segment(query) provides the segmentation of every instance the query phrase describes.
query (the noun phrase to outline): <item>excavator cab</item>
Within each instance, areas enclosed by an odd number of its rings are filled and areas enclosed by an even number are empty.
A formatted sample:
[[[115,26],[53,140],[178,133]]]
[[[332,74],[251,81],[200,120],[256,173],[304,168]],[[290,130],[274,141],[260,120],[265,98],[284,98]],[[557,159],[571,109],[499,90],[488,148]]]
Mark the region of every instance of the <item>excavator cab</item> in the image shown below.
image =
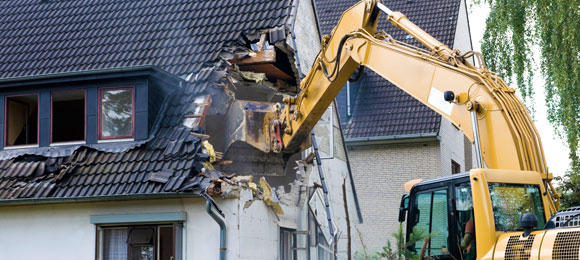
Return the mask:
[[[517,248],[519,244],[533,243],[535,237],[541,237],[548,215],[545,209],[549,203],[541,179],[537,173],[529,172],[483,169],[475,169],[470,172],[453,175],[417,183],[412,187],[409,193],[403,196],[401,206],[408,201],[408,205],[401,213],[399,219],[404,221],[406,211],[406,242],[410,242],[413,232],[420,231],[430,239],[417,241],[409,247],[410,251],[437,259],[496,259],[496,254],[511,253],[507,249],[497,250],[506,247],[502,244],[511,240],[511,247]],[[516,254],[521,256],[532,253],[530,248]],[[533,223],[532,227],[524,223]]]
[[[475,252],[474,240],[469,242],[469,249],[461,247],[466,227],[470,221],[473,223],[473,210],[469,180],[469,173],[464,173],[441,178],[424,181],[414,185],[409,194],[403,196],[402,201],[408,201],[406,236],[408,242],[413,231],[422,233],[429,236],[429,240],[423,240],[415,242],[409,249],[419,255],[424,246],[425,248],[424,255],[439,259],[475,259],[475,257],[469,258],[467,256],[466,251]],[[404,221],[404,215],[398,219]]]

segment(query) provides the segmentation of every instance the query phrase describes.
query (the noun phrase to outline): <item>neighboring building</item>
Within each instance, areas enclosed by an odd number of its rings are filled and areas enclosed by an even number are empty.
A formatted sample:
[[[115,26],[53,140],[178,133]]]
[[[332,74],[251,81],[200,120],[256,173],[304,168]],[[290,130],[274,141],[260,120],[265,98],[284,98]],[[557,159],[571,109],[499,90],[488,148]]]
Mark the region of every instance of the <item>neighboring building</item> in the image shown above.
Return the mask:
[[[368,250],[380,250],[398,229],[398,210],[401,197],[404,193],[403,184],[412,179],[428,179],[470,170],[472,166],[472,150],[470,142],[465,138],[461,131],[441,116],[375,73],[367,69],[360,81],[348,83],[336,99],[343,128],[351,164],[360,202],[364,223],[357,225]],[[393,11],[402,11],[410,20],[445,44],[464,53],[472,49],[466,5],[465,0],[394,0],[382,2]],[[315,0],[317,16],[321,33],[329,34],[340,18],[342,12],[357,2],[356,0]],[[381,14],[378,30],[383,30],[398,40],[422,48],[421,44],[405,32],[395,27],[386,20],[385,14]],[[356,239],[356,250],[362,250],[361,240]]]
[[[322,181],[315,162],[308,161],[311,150],[291,156],[287,161],[271,155],[241,160],[251,150],[239,143],[229,143],[228,129],[234,127],[229,109],[243,99],[255,101],[280,101],[280,92],[294,93],[301,76],[308,71],[320,47],[313,6],[310,1],[281,0],[227,1],[148,1],[132,0],[100,1],[21,0],[0,2],[0,160],[0,259],[172,259],[219,259],[221,252],[229,259],[331,259],[333,254],[346,258],[349,237],[348,227],[358,223],[360,214],[336,110],[330,108],[314,131],[318,135],[328,195],[313,185]],[[330,223],[326,219],[325,198],[330,202]],[[256,64],[255,57],[273,57],[260,54],[275,55],[275,60],[265,58]],[[331,226],[337,236],[330,234]]]

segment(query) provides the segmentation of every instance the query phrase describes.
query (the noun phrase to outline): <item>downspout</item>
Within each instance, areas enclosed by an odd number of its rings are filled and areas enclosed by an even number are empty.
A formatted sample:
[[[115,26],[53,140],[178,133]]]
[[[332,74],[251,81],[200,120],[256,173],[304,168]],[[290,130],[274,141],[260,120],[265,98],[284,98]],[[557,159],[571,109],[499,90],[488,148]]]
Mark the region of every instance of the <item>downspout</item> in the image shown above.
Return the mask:
[[[227,235],[225,221],[224,223],[225,216],[222,211],[218,208],[214,201],[209,196],[204,194],[204,198],[206,198],[206,211],[214,220],[219,226],[220,228],[220,251],[219,256],[220,254],[220,260],[225,260],[226,258],[226,253],[227,249],[226,244],[226,233]],[[212,210],[212,206],[214,207],[217,212],[217,213]]]
[[[340,132],[340,135],[343,147],[345,154],[346,162],[352,191],[358,218],[360,224],[364,223],[363,222],[362,212],[360,206],[355,186],[352,170],[350,163],[350,159],[349,158],[347,145],[344,137],[342,127],[342,123],[339,115],[338,118],[338,124]],[[337,105],[335,100],[333,103],[335,110],[337,110]]]
[[[301,70],[300,60],[299,58],[296,41],[296,37],[294,32],[294,28],[292,27],[290,31],[291,34],[294,51],[296,63],[297,68],[299,76],[298,83],[299,85],[304,76]]]
[[[350,81],[347,81],[347,90],[346,88],[347,94],[347,117],[348,119],[351,115],[351,107],[350,86]]]

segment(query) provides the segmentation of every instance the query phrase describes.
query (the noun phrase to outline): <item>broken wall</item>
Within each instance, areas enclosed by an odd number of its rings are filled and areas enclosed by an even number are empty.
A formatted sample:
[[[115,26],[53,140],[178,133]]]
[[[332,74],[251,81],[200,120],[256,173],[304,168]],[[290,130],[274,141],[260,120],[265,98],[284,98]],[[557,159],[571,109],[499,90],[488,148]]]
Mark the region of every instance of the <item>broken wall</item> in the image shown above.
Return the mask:
[[[271,187],[274,195],[273,200],[279,206],[283,214],[275,213],[274,207],[264,206],[263,195],[249,194],[247,188],[233,196],[239,199],[238,212],[235,216],[226,216],[226,222],[232,221],[232,217],[237,219],[236,231],[240,241],[233,241],[239,248],[239,253],[234,259],[272,259],[271,249],[263,250],[264,245],[277,251],[279,246],[279,228],[287,228],[302,232],[312,231],[313,217],[308,205],[308,200],[315,190],[314,183],[321,183],[317,168],[313,163],[305,165],[303,161],[312,151],[308,150],[283,159],[288,163],[282,171],[268,171],[269,166],[282,162],[270,157],[250,156],[248,151],[255,148],[239,142],[233,145],[233,150],[227,151],[223,145],[216,145],[216,150],[224,153],[224,161],[228,165],[218,165],[218,169],[227,173],[234,173],[253,176],[253,182],[258,184],[260,178],[264,177]],[[323,172],[326,176],[333,221],[339,231],[338,255],[346,258],[347,244],[347,227],[342,186],[345,182],[347,204],[352,229],[350,234],[355,237],[354,224],[359,222],[349,173],[337,115],[333,105],[331,106],[314,129],[320,145]],[[283,88],[279,80],[274,80],[266,74],[273,68],[261,66],[269,59],[258,59],[262,54],[240,51],[238,47],[221,56],[236,66],[227,69],[220,83],[226,93],[237,100],[241,99],[266,102],[279,102],[280,94],[271,91],[278,90],[292,95],[291,87]],[[320,49],[319,36],[311,0],[296,1],[293,19],[290,23],[284,44],[276,42],[274,47],[282,51],[294,65],[293,70],[300,71],[302,75],[307,74]],[[261,42],[274,39],[273,34],[277,35],[282,31],[278,28],[269,30],[268,39],[258,34],[245,36],[258,45],[251,48],[268,49]],[[207,128],[211,143],[218,143],[220,135],[215,133],[221,126]],[[297,235],[297,247],[307,248],[308,235]],[[208,122],[221,122],[217,116],[224,111],[214,111],[210,116]],[[306,259],[308,250],[297,250],[298,259]],[[317,247],[310,247],[312,259],[317,259]],[[254,108],[246,106],[242,111],[247,114]],[[219,98],[214,98],[213,106],[217,109],[219,102]],[[253,169],[253,172],[242,170],[242,168]],[[234,210],[230,208],[223,211]],[[262,159],[256,161],[250,159]]]

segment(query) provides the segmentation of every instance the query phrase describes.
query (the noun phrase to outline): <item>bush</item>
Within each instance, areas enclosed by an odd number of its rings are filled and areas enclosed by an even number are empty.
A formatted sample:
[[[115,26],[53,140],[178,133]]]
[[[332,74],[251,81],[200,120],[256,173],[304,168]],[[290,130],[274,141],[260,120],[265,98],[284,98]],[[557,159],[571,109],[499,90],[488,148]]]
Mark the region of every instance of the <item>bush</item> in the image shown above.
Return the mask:
[[[354,260],[406,260],[404,259],[413,260],[420,259],[420,256],[407,248],[414,245],[417,242],[421,243],[426,239],[430,238],[433,234],[426,234],[423,229],[415,227],[409,237],[409,241],[405,243],[405,235],[403,223],[401,223],[397,232],[392,234],[396,241],[396,248],[393,249],[390,241],[387,242],[387,245],[382,248],[382,251],[378,251],[368,254],[367,248],[362,239],[360,232],[359,235],[363,248],[363,252],[356,252],[354,256]]]

